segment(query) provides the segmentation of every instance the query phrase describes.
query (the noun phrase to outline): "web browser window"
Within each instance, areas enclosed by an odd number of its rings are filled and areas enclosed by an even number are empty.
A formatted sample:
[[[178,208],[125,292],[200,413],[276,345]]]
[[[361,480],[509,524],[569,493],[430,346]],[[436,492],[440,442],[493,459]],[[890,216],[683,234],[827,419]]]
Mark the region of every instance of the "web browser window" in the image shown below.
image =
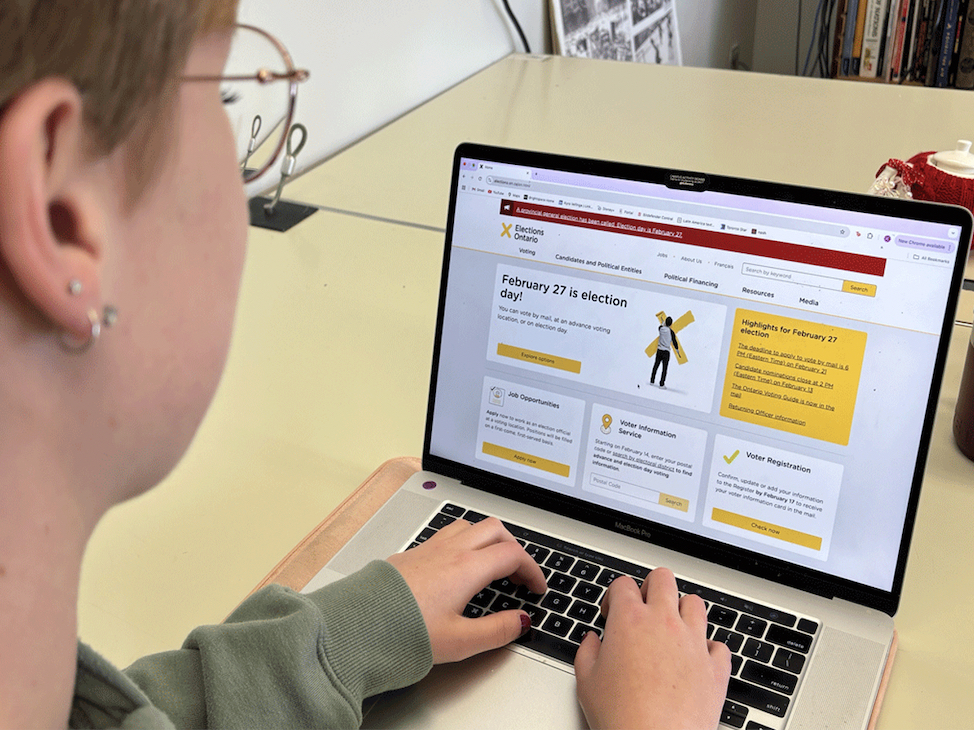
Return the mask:
[[[955,259],[967,249],[960,227],[735,195],[640,182],[464,159],[460,165],[448,274],[448,289],[429,451],[438,456],[520,479],[536,486],[887,591],[893,580]],[[479,393],[479,399],[450,397],[459,393]]]

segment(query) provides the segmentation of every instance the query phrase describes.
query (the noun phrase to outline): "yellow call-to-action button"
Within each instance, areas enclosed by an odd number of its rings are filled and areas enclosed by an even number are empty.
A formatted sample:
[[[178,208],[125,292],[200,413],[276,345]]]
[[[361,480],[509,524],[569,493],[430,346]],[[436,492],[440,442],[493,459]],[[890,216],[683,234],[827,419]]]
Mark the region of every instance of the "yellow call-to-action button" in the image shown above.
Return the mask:
[[[576,360],[551,355],[499,343],[497,349],[497,355],[537,364],[578,374],[581,369],[581,362]]]
[[[659,505],[679,510],[685,512],[689,512],[689,500],[684,499],[661,493],[658,501]]]
[[[507,460],[567,478],[570,473],[570,466],[497,445],[483,441],[482,450],[484,454]]]
[[[842,287],[842,292],[857,294],[871,297],[875,297],[877,289],[876,285],[850,281],[844,281]]]
[[[815,550],[821,550],[822,544],[822,538],[741,515],[715,508],[712,512],[712,519],[717,522],[749,531]]]

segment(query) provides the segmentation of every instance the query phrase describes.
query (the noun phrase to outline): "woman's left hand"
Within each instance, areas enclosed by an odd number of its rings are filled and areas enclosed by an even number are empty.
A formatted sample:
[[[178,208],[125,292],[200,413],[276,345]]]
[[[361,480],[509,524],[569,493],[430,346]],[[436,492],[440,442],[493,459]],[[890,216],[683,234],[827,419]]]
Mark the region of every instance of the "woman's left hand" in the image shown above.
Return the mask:
[[[432,646],[434,663],[452,662],[505,645],[519,637],[530,625],[529,615],[519,610],[507,610],[472,619],[461,614],[472,597],[494,580],[507,577],[541,595],[547,588],[543,572],[497,518],[488,518],[474,525],[462,520],[451,523],[421,545],[386,559],[401,573],[415,596],[427,626]]]

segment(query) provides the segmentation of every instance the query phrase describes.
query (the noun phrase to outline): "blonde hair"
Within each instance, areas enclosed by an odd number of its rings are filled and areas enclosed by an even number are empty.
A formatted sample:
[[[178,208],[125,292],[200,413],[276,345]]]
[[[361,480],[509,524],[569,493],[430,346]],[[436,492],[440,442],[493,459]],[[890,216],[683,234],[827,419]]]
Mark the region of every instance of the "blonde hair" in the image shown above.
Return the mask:
[[[69,79],[82,93],[85,120],[95,155],[107,155],[132,135],[138,135],[140,164],[131,167],[132,183],[141,190],[153,173],[156,159],[165,148],[165,138],[154,131],[164,126],[158,123],[171,108],[175,90],[194,39],[208,32],[231,27],[235,22],[238,0],[0,0],[0,114],[11,99],[35,82],[51,76]]]

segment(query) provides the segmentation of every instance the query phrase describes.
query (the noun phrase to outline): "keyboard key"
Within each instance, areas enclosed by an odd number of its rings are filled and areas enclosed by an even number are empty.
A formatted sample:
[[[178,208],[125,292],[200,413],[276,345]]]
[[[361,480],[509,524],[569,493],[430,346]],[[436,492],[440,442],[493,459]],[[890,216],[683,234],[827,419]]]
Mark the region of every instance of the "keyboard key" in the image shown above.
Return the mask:
[[[737,715],[723,711],[720,718],[720,723],[733,728],[743,728],[746,718],[745,716]]]
[[[536,605],[530,604],[525,604],[522,608],[531,618],[532,626],[537,627],[541,626],[548,614],[548,612]]]
[[[521,607],[521,602],[512,596],[500,595],[490,604],[490,611],[495,612],[499,612],[507,610],[517,609]]]
[[[812,639],[809,635],[777,625],[771,625],[767,631],[766,640],[770,642],[804,654],[809,652]]]
[[[524,585],[518,587],[517,591],[515,593],[515,597],[527,603],[539,604],[543,597],[543,594],[537,594],[532,592]]]
[[[438,530],[443,528],[455,521],[456,521],[456,517],[441,513],[439,513],[430,520],[429,525],[432,529]]]
[[[489,588],[484,588],[473,597],[470,602],[471,604],[482,607],[486,607],[491,604],[498,594]]]
[[[506,595],[513,596],[520,587],[509,578],[504,578],[495,581],[489,585],[491,588]]]
[[[527,632],[514,643],[536,650],[548,656],[572,665],[578,648],[578,646],[568,641],[537,630],[533,629]]]
[[[594,631],[597,635],[601,636],[602,632],[600,629],[580,623],[579,622],[572,631],[569,640],[579,645],[587,633]]]
[[[588,624],[592,624],[600,612],[597,607],[584,601],[576,600],[568,610],[567,615],[573,618]]]
[[[725,700],[723,707],[723,712],[744,717],[746,717],[749,711],[748,707],[744,705]]]
[[[731,654],[731,676],[737,676],[740,669],[744,661],[743,657],[739,654]]]
[[[471,604],[469,603],[462,613],[463,616],[469,618],[479,618],[487,614],[487,609],[482,607]]]
[[[589,562],[579,560],[574,567],[570,570],[571,575],[586,581],[594,581],[601,569],[599,566]]]
[[[719,628],[714,632],[713,640],[721,642],[726,644],[732,653],[737,653],[740,649],[743,643],[743,635],[732,632],[724,628]]]
[[[791,696],[797,687],[798,679],[795,675],[748,659],[741,673],[741,678],[762,686]]]
[[[769,662],[774,652],[774,647],[771,645],[753,638],[748,638],[741,652],[746,657],[765,663]]]
[[[753,721],[750,722],[749,721],[745,730],[775,730],[775,729],[760,723]]]
[[[596,584],[603,587],[607,587],[617,578],[626,574],[624,573],[606,568],[598,576],[595,581]]]
[[[454,504],[448,503],[441,507],[441,512],[454,517],[459,518],[463,516],[466,509]]]
[[[733,702],[744,704],[756,709],[764,711],[777,717],[784,717],[790,704],[790,699],[785,696],[732,677],[728,685],[727,698]]]
[[[428,527],[423,530],[416,536],[415,540],[418,544],[424,542],[434,535],[438,532],[432,528]]]
[[[776,667],[787,670],[794,673],[799,674],[804,667],[806,659],[804,655],[782,648],[779,648],[772,663]]]
[[[575,562],[575,559],[561,553],[553,552],[544,564],[556,571],[563,572],[567,572]]]
[[[487,515],[482,514],[478,512],[472,510],[468,510],[463,516],[465,520],[473,524],[477,523],[486,519],[487,519]]]
[[[566,594],[570,592],[577,582],[577,579],[562,573],[553,573],[548,579],[548,584],[549,590],[555,590]]]
[[[742,615],[735,628],[739,632],[755,637],[759,638],[763,636],[764,632],[768,625],[766,621],[747,615]]]
[[[738,616],[737,612],[731,610],[715,604],[708,613],[708,621],[718,626],[729,628],[733,628]]]
[[[563,616],[552,614],[543,624],[544,630],[561,637],[567,636],[571,630],[575,622]]]
[[[560,613],[564,613],[570,606],[572,599],[565,595],[549,590],[541,602],[541,607]]]
[[[590,603],[597,603],[602,593],[602,588],[591,583],[584,582],[580,582],[572,592],[573,596]]]
[[[550,550],[537,545],[533,543],[528,543],[525,548],[525,550],[530,557],[538,564],[541,565],[550,553]]]
[[[814,635],[818,629],[818,622],[803,618],[798,621],[797,630],[808,634]]]

